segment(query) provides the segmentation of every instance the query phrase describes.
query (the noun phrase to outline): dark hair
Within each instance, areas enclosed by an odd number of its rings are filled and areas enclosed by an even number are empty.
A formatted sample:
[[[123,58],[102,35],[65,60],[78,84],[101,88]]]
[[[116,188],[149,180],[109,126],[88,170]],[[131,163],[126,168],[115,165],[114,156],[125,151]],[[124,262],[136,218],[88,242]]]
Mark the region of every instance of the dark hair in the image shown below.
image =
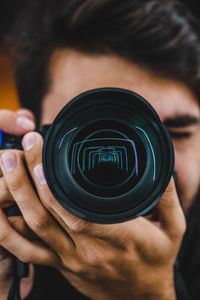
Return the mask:
[[[42,98],[48,90],[48,62],[53,51],[58,48],[71,47],[89,53],[113,53],[142,65],[164,76],[176,79],[187,84],[199,95],[200,69],[200,33],[199,24],[179,1],[167,0],[128,0],[124,1],[106,0],[35,0],[30,2],[13,30],[11,40],[15,50],[15,62],[16,82],[21,104],[35,112],[38,120],[40,116]]]
[[[199,0],[181,0],[181,2],[185,4],[192,13],[198,18],[200,18],[200,10],[198,9],[199,5]]]
[[[27,0],[9,0],[5,1],[1,1],[0,4],[0,43],[1,43],[12,25],[12,23],[14,23],[15,18],[24,4],[24,2]]]

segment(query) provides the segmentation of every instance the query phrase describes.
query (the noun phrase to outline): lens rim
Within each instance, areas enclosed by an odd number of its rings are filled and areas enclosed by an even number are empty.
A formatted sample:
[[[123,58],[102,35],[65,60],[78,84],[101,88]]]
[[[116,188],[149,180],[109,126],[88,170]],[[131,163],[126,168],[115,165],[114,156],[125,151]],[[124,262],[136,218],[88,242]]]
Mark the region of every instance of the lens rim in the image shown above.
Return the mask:
[[[102,88],[100,89],[90,90],[76,97],[67,104],[58,115],[53,123],[48,130],[44,139],[43,154],[43,163],[45,176],[48,184],[53,194],[63,207],[78,217],[85,219],[85,220],[97,223],[116,223],[125,221],[145,214],[152,209],[159,200],[166,188],[173,173],[174,165],[174,154],[173,147],[170,136],[164,125],[163,125],[153,107],[141,96],[131,91],[117,88]],[[157,185],[150,195],[135,207],[125,211],[120,211],[120,213],[106,213],[90,211],[76,204],[73,200],[74,198],[79,197],[81,201],[86,201],[88,199],[98,201],[106,200],[101,197],[95,197],[82,189],[70,175],[69,178],[69,183],[68,192],[65,194],[59,185],[52,166],[52,152],[54,140],[56,138],[56,134],[62,126],[64,117],[67,113],[68,118],[72,114],[77,110],[86,109],[91,105],[91,101],[94,101],[94,98],[102,99],[106,98],[112,97],[111,98],[119,97],[126,98],[129,102],[135,100],[140,100],[140,107],[149,113],[156,123],[163,135],[165,143],[162,150],[169,159],[164,181],[157,184]],[[126,200],[130,202],[133,201],[134,188],[132,190],[119,197],[113,197],[110,204],[115,203],[118,199],[120,203]],[[137,185],[138,189],[142,183],[142,179]]]

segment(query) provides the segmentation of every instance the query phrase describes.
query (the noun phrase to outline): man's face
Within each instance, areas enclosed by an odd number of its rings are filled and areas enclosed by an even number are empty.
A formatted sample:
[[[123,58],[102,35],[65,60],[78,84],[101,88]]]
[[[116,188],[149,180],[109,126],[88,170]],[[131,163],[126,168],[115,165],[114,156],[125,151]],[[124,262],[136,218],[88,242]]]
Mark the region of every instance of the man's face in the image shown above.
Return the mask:
[[[49,67],[49,74],[50,84],[48,92],[45,97],[43,103],[42,124],[46,124],[51,123],[59,112],[72,98],[85,91],[96,88],[109,87],[115,87],[127,89],[136,92],[145,98],[154,108],[157,112],[160,118],[165,124],[171,134],[175,152],[175,171],[177,172],[179,188],[184,211],[186,212],[191,205],[193,200],[197,193],[200,183],[200,108],[196,97],[188,87],[180,82],[162,77],[138,65],[113,55],[96,55],[86,54],[69,49],[55,51],[51,59]]]

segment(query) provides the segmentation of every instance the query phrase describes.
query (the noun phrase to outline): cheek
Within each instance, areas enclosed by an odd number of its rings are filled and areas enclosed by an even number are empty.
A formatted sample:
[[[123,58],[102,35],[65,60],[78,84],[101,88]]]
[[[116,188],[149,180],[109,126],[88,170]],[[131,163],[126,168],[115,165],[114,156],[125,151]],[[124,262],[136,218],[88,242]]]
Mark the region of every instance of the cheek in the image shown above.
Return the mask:
[[[178,178],[178,182],[181,195],[181,198],[183,206],[186,210],[190,206],[193,199],[196,194],[197,191],[200,183],[200,161],[199,154],[195,153],[191,150],[185,151],[187,150],[181,149],[177,150],[175,146],[175,171],[177,172]]]

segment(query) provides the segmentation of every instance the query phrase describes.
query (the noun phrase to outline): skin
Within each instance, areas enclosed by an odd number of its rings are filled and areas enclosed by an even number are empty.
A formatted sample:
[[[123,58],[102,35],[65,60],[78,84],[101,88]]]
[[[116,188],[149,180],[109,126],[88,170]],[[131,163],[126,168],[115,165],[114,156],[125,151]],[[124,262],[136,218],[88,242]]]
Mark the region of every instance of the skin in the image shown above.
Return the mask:
[[[56,268],[81,292],[94,300],[131,299],[153,299],[172,300],[176,298],[174,288],[173,265],[179,250],[182,238],[185,231],[185,218],[172,180],[154,210],[154,214],[147,217],[141,217],[121,224],[107,225],[92,224],[77,218],[62,208],[52,195],[46,183],[41,164],[42,138],[39,134],[31,132],[25,135],[23,142],[24,152],[9,150],[1,156],[1,164],[2,172],[1,183],[4,182],[4,190],[0,202],[2,208],[8,200],[16,202],[24,216],[20,218],[25,228],[21,230],[11,223],[0,210],[0,245],[5,249],[25,262],[49,265]],[[199,119],[200,113],[196,97],[187,86],[179,82],[159,76],[145,69],[116,56],[87,55],[70,49],[56,51],[53,55],[49,64],[50,86],[43,102],[42,124],[51,123],[61,108],[75,96],[89,89],[104,87],[117,87],[129,89],[140,94],[147,99],[157,111],[162,121],[171,118],[188,115]],[[169,128],[170,131],[191,132],[188,139],[173,139],[175,151],[175,169],[178,175],[182,206],[186,212],[190,207],[199,187],[200,177],[199,163],[200,129],[198,124],[178,129]],[[22,159],[24,159],[36,186],[39,196],[35,193],[26,172]],[[5,165],[8,160],[13,163],[13,167],[7,170]],[[0,126],[4,122],[0,115]],[[32,234],[24,234],[27,229]]]

